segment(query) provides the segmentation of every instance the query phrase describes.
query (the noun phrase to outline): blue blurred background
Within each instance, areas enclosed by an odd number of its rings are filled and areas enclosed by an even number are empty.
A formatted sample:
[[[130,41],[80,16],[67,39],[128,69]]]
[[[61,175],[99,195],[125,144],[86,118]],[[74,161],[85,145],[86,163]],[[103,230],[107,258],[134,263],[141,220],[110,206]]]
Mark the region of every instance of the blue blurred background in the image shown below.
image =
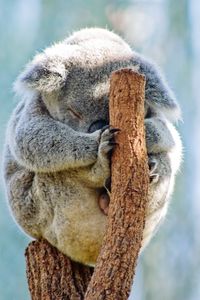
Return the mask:
[[[167,219],[159,232],[145,251],[139,261],[137,270],[136,279],[133,286],[134,299],[141,300],[200,300],[200,154],[200,108],[199,95],[200,73],[200,1],[196,0],[146,0],[137,1],[131,0],[86,0],[82,1],[78,0],[71,1],[67,0],[0,0],[0,142],[1,140],[0,155],[1,158],[6,124],[10,114],[17,101],[14,97],[12,90],[12,83],[27,61],[37,52],[54,42],[63,39],[71,32],[86,26],[101,26],[113,29],[120,34],[137,50],[156,61],[164,71],[171,86],[175,92],[183,110],[183,118],[184,122],[178,125],[184,144],[184,162],[178,177],[175,193],[171,203]],[[30,240],[17,227],[12,218],[7,207],[1,179],[0,188],[0,300],[25,300],[30,299],[25,274],[24,250]]]

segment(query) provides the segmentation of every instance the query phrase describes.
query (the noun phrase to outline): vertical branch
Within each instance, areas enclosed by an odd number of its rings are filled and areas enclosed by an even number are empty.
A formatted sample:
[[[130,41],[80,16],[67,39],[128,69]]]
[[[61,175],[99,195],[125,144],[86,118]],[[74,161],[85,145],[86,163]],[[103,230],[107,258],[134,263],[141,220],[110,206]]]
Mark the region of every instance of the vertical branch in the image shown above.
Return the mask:
[[[149,178],[144,126],[144,105],[145,77],[128,69],[118,71],[114,72],[111,78],[110,97],[110,123],[115,127],[121,130],[116,139],[118,145],[115,150],[112,157],[112,190],[109,208],[107,231],[94,273],[91,280],[86,293],[85,300],[103,299],[110,300],[116,299],[121,300],[126,300],[129,295],[139,253],[141,244],[145,220],[145,212],[148,190],[148,184]]]

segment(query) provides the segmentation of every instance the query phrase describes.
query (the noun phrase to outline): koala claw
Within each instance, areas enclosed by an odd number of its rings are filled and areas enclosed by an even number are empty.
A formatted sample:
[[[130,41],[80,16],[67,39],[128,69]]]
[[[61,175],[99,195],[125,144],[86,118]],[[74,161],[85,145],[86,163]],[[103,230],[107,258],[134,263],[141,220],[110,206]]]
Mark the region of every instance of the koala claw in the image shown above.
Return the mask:
[[[158,182],[160,175],[159,177],[158,170],[158,163],[156,159],[151,157],[150,156],[148,164],[149,166],[150,183],[150,184],[154,184]]]
[[[102,127],[101,131],[102,133],[108,129],[109,129],[110,133],[113,134],[120,131],[122,129],[117,128],[113,128],[111,125],[107,125],[103,127]]]
[[[111,177],[108,177],[105,182],[105,185],[104,186],[108,193],[109,192],[110,194],[111,190]]]
[[[111,133],[115,133],[121,131],[121,129],[117,128],[111,128],[110,131]]]
[[[102,133],[106,130],[110,128],[110,125],[106,125],[101,128],[101,133]]]
[[[109,145],[111,146],[115,146],[119,144],[118,143],[114,141],[109,141]]]
[[[154,174],[150,175],[150,184],[154,184],[158,182],[159,180],[159,175],[157,174]]]
[[[101,129],[101,133],[100,142],[99,151],[105,155],[105,154],[109,154],[109,153],[117,144],[114,140],[115,134],[120,131],[119,130],[118,128],[113,128],[108,125],[109,126],[106,126]]]

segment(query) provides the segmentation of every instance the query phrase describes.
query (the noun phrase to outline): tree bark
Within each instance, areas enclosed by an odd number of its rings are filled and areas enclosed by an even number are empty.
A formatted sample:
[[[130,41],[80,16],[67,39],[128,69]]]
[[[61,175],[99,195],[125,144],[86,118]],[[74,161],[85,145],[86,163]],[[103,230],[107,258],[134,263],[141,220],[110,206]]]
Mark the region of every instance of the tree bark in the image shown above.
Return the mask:
[[[88,267],[72,261],[67,257],[52,246],[45,240],[32,241],[27,248],[25,253],[26,259],[27,275],[29,288],[32,300],[80,300],[84,299],[84,295],[87,287],[92,275],[93,268]]]
[[[117,145],[112,157],[112,189],[109,207],[107,232],[106,232],[101,251],[97,261],[94,273],[91,280],[92,269],[86,266],[73,262],[44,240],[36,241],[30,243],[26,251],[27,277],[32,300],[74,300],[78,299],[93,300],[123,300],[127,299],[129,295],[134,274],[138,255],[140,250],[145,220],[145,212],[148,190],[148,181],[149,179],[144,127],[144,100],[145,80],[144,76],[138,74],[129,69],[124,69],[113,73],[111,77],[110,98],[110,122],[112,126],[121,129],[116,138]]]
[[[124,69],[113,73],[111,77],[110,98],[110,125],[121,130],[116,138],[117,146],[112,156],[112,183],[111,198],[109,206],[108,221],[107,231],[94,272],[86,293],[85,300],[103,299],[110,300],[126,300],[129,296],[142,239],[145,220],[145,213],[148,191],[148,187],[149,177],[144,125],[144,105],[145,77],[128,69]]]

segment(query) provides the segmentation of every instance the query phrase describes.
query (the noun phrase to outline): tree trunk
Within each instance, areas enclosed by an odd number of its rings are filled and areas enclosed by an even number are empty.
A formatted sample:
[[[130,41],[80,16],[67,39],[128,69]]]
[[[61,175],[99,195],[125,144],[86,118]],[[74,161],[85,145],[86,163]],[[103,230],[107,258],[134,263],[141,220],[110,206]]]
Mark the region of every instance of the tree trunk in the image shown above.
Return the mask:
[[[116,139],[118,145],[115,150],[112,157],[112,185],[111,198],[109,206],[108,221],[107,231],[105,237],[90,284],[86,293],[85,300],[103,299],[110,300],[126,300],[129,296],[135,270],[138,255],[140,250],[145,220],[145,212],[148,190],[148,184],[149,178],[146,147],[145,142],[144,119],[144,101],[145,81],[144,76],[138,74],[128,69],[117,71],[111,76],[110,101],[110,124],[115,127],[121,130]]]
[[[109,207],[107,232],[106,232],[102,247],[91,281],[90,278],[92,273],[91,268],[72,262],[66,257],[53,247],[44,241],[32,242],[26,250],[27,268],[27,274],[30,292],[33,300],[83,299],[88,300],[126,300],[129,296],[138,256],[140,250],[145,220],[145,213],[148,190],[148,183],[149,179],[148,170],[148,162],[145,142],[144,121],[144,103],[145,77],[129,69],[124,69],[119,71],[114,72],[111,77],[110,98],[110,122],[113,127],[121,129],[116,138],[117,145],[112,157],[112,189]],[[88,288],[84,299],[84,294],[88,285]]]
[[[84,299],[84,295],[87,287],[92,275],[93,268],[88,267],[72,261],[52,246],[45,240],[38,240],[30,243],[26,250],[25,254],[26,258],[27,274],[29,288],[31,295],[31,300],[80,300]]]

